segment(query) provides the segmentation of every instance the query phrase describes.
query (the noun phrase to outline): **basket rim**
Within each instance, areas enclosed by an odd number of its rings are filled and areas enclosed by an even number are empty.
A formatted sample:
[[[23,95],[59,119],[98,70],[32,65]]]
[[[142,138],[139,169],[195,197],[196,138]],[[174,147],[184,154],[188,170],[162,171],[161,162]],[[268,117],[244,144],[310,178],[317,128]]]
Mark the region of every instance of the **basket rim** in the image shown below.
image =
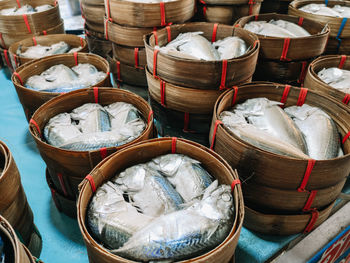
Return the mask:
[[[49,13],[55,11],[56,13],[58,9],[59,12],[59,3],[55,1],[48,1],[50,0],[46,1],[48,2],[47,4],[52,6],[53,7],[49,9],[44,11],[37,12],[30,14],[25,14],[29,17],[27,18],[31,18],[37,16],[45,15]],[[22,18],[23,15],[22,14],[18,15],[4,15],[0,14],[0,20],[4,19],[5,21],[7,17],[8,18],[13,18],[17,19],[18,18]],[[29,2],[25,4],[29,4],[33,7],[36,7],[40,5],[34,4],[33,2]],[[16,2],[13,2],[14,6],[9,8],[17,7],[16,4]],[[8,8],[3,8],[6,9],[10,9]]]

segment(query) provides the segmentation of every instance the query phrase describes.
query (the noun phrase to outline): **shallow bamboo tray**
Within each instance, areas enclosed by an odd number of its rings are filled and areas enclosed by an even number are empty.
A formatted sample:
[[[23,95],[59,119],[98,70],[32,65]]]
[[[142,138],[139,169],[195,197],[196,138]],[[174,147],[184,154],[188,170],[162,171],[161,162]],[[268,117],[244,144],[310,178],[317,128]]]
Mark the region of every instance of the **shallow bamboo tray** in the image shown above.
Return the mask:
[[[81,9],[82,15],[85,19],[85,21],[89,26],[92,30],[102,33],[104,33],[104,20],[105,12],[104,1],[100,1],[82,0],[81,3]]]
[[[195,11],[195,0],[176,0],[168,2],[163,2],[164,14],[162,18],[161,12],[162,8],[160,3],[144,3],[119,0],[105,0],[106,15],[118,24],[134,27],[151,27],[164,26],[170,23],[183,23],[191,19]]]
[[[13,262],[16,263],[34,263],[36,262],[33,257],[19,240],[16,235],[15,231],[10,224],[5,218],[0,215],[0,233],[6,244],[9,244],[10,248],[8,249],[12,249],[13,253]]]
[[[35,141],[41,155],[47,166],[50,177],[52,178],[56,188],[67,197],[71,199],[75,199],[78,192],[78,185],[81,181],[94,167],[98,163],[108,155],[133,144],[153,137],[153,117],[150,106],[140,97],[130,92],[118,89],[110,88],[98,88],[98,100],[101,105],[108,105],[115,102],[121,101],[133,104],[141,113],[147,125],[145,129],[139,137],[128,143],[118,147],[110,147],[103,151],[98,150],[92,151],[73,151],[61,149],[48,144],[40,136],[45,126],[50,119],[60,113],[69,112],[85,103],[94,103],[96,89],[83,89],[71,92],[52,99],[44,104],[34,113],[33,118],[38,125],[40,134],[34,124],[30,124],[30,131]]]
[[[304,213],[284,215],[276,214],[270,214],[262,213],[245,206],[245,217],[244,226],[249,229],[261,233],[271,235],[290,235],[304,232],[310,221],[312,217],[312,213]],[[319,211],[319,215],[314,225],[313,229],[317,227],[321,224],[327,219],[331,212],[334,205],[334,202],[322,210]]]
[[[39,45],[49,46],[58,42],[63,41],[68,44],[72,48],[76,48],[80,47],[82,49],[78,52],[88,52],[88,48],[86,40],[82,38],[75,35],[65,34],[53,34],[55,35],[50,35],[34,37],[27,38],[21,41],[15,43],[11,45],[8,51],[10,56],[13,68],[16,68],[21,65],[34,59],[30,58],[24,57],[18,55],[16,53],[19,46],[27,48],[32,46]]]
[[[172,138],[160,138],[140,143],[116,153],[96,166],[94,170],[90,173],[92,177],[96,187],[98,187],[118,173],[130,166],[148,161],[157,156],[167,154],[172,152]],[[222,158],[207,148],[193,142],[181,139],[177,139],[175,143],[175,152],[187,155],[201,162],[205,169],[222,183],[231,184],[234,179],[238,179],[238,176]],[[90,185],[85,181],[82,183],[77,205],[78,213],[78,221],[87,249],[89,257],[89,262],[109,263],[116,262],[136,262],[124,259],[109,252],[95,241],[89,233],[85,223],[87,208],[93,194]],[[229,262],[233,255],[238,242],[244,216],[244,211],[242,194],[240,186],[236,186],[233,191],[235,210],[236,215],[234,221],[233,227],[229,235],[222,244],[211,251],[201,256],[181,262]]]
[[[348,103],[346,103],[346,96],[350,96],[348,93],[348,95],[345,93],[332,87],[324,82],[318,77],[317,73],[324,68],[335,67],[339,67],[342,60],[343,56],[332,55],[330,56],[323,56],[318,58],[311,63],[308,68],[304,86],[309,89],[317,91],[326,95],[329,95],[333,97],[338,101],[346,104],[350,107],[350,97]],[[350,70],[350,56],[346,56],[345,61],[341,69]]]
[[[17,74],[21,77],[21,81],[16,74],[13,74],[11,79],[14,85],[28,121],[37,108],[47,101],[59,95],[59,93],[36,91],[25,87],[21,82],[26,83],[29,77],[35,75],[40,74],[52,66],[59,64],[63,64],[69,67],[72,67],[76,65],[74,54],[59,54],[61,55],[56,55],[31,61],[20,67],[16,70]],[[105,86],[111,86],[109,72],[109,65],[107,61],[101,57],[93,54],[83,53],[78,53],[77,58],[77,63],[89,63],[95,66],[100,71],[107,73],[106,77],[101,81],[94,85],[98,87]]]
[[[305,5],[313,3],[322,4],[326,2],[322,0],[296,0],[291,2],[289,6],[288,14],[302,17],[316,21],[324,25],[328,24],[331,30],[330,35],[332,37],[336,37],[342,22],[343,18],[326,16],[317,15],[305,12],[297,9]],[[346,6],[350,7],[350,2],[341,0],[329,0],[327,6],[332,7],[335,5],[339,5]],[[341,38],[345,38],[350,37],[350,24],[347,22],[340,36]]]
[[[223,65],[224,61],[208,61],[184,59],[168,55],[161,52],[157,54],[157,66],[154,71],[154,58],[156,42],[155,34],[145,36],[145,43],[148,69],[166,81],[176,85],[201,89],[219,89],[221,82]],[[240,57],[227,60],[227,69],[225,81],[225,87],[230,87],[247,80],[253,75],[258,55],[259,45],[259,41],[255,35],[245,30],[231,26],[208,23],[191,23],[187,24],[170,26],[170,33],[171,39],[175,39],[180,33],[189,32],[202,31],[204,37],[211,41],[213,34],[213,29],[217,27],[216,40],[222,39],[229,36],[239,36],[251,47],[247,53]],[[168,42],[168,33],[167,29],[162,29],[157,32],[159,46],[165,46]]]
[[[53,0],[32,0],[28,3],[33,7],[41,5],[48,4],[54,7],[45,11],[27,15],[28,27],[23,15],[13,15],[9,16],[5,15],[0,15],[0,32],[10,34],[31,34],[40,33],[43,31],[56,26],[61,23],[61,20],[58,3]],[[17,3],[13,0],[13,7],[17,7]]]
[[[88,29],[86,24],[85,31],[86,34],[85,38],[88,44],[89,50],[92,53],[102,56],[103,58],[107,58],[107,56],[112,50],[112,43],[104,38],[105,37],[100,38],[96,36],[96,33],[98,32],[90,31]]]
[[[214,146],[215,151],[224,157],[232,167],[237,168],[242,178],[249,178],[249,182],[280,189],[284,189],[297,190],[303,180],[306,169],[308,165],[308,160],[304,160],[275,154],[262,150],[243,141],[228,131],[223,125],[218,125]],[[329,187],[338,184],[349,175],[350,169],[350,141],[348,138],[343,145],[344,156],[328,160],[320,160],[316,161],[306,187],[307,190],[315,190]],[[342,139],[350,130],[349,112],[347,106],[340,103],[328,96],[324,96],[309,90],[304,103],[319,107],[327,113],[335,121]],[[282,95],[285,89],[283,85],[271,83],[251,83],[239,87],[238,90],[235,103],[241,103],[250,98],[265,97],[272,100],[281,101]],[[230,90],[220,96],[215,105],[211,129],[210,141],[212,144],[212,138],[214,127],[220,113],[230,108],[232,104],[234,92]],[[301,90],[291,86],[285,107],[296,105]]]
[[[305,18],[302,22],[301,26],[311,34],[312,36],[295,38],[290,38],[289,48],[285,60],[289,61],[310,59],[310,58],[321,55],[325,50],[330,31],[329,27],[310,19]],[[284,48],[285,38],[271,37],[257,34],[258,37],[261,43],[260,56],[265,59],[282,60],[282,55]],[[288,15],[277,14],[271,13],[273,14],[262,14],[257,17],[255,16],[249,16],[239,19],[236,24],[243,28],[248,22],[257,21],[267,21],[281,19],[297,24],[299,21],[299,17]],[[305,47],[309,47],[306,50]]]
[[[326,49],[325,54],[330,55],[340,54],[341,55],[350,55],[350,37],[346,38],[344,38],[341,40],[341,44],[339,47],[339,41],[336,39],[332,37],[330,37],[328,41]]]
[[[113,43],[112,42],[113,53],[113,57],[121,62],[130,66],[145,68],[146,64],[147,66],[146,53],[145,48],[136,48],[125,46],[120,45]]]
[[[22,187],[20,175],[15,162],[11,153],[7,146],[2,142],[0,140],[0,166],[3,170],[0,176],[0,191],[2,197],[0,201],[0,213],[13,227],[21,238],[21,241],[28,246],[31,251],[35,256],[39,256],[41,251],[42,245],[41,237],[34,224],[32,211],[28,203],[23,187]]]

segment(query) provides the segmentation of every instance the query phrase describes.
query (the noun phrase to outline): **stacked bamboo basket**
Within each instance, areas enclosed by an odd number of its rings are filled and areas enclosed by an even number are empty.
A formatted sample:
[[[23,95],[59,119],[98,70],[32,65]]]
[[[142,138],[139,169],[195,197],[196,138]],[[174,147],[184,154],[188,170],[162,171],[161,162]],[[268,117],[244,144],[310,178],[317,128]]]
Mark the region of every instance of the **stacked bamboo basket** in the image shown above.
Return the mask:
[[[151,105],[154,111],[158,131],[161,136],[174,136],[193,140],[204,145],[208,145],[208,136],[214,103],[218,96],[226,89],[243,83],[250,82],[254,72],[259,50],[260,44],[256,36],[249,32],[232,26],[207,23],[191,23],[180,25],[174,25],[158,31],[145,37],[145,42],[147,61],[147,76]],[[230,36],[237,36],[243,39],[249,48],[245,54],[240,57],[227,60],[216,61],[193,60],[176,57],[160,52],[155,46],[164,46],[181,33],[203,31],[203,36],[212,42]]]
[[[329,26],[331,31],[326,50],[326,54],[341,54],[350,55],[350,27],[349,18],[346,18],[317,15],[309,13],[300,10],[298,9],[310,3],[321,4],[325,4],[329,7],[334,7],[332,6],[338,5],[350,7],[350,1],[341,1],[306,0],[295,0],[290,4],[288,13],[292,15],[300,16],[306,18],[316,21]]]
[[[244,16],[253,15],[259,14],[261,6],[263,0],[199,0],[199,3],[197,11],[197,18],[201,21],[205,21],[214,23],[218,23],[231,25],[238,19]]]
[[[350,70],[350,56],[340,55],[330,55],[328,56],[322,56],[315,60],[309,65],[304,85],[305,87],[333,97],[340,102],[344,103],[350,107],[350,94],[341,91],[332,87],[321,80],[318,76],[318,72],[325,68],[337,67],[337,68],[346,70]]]
[[[303,88],[301,89],[279,84],[258,82],[260,83],[252,83],[241,86],[236,90],[230,90],[220,96],[215,105],[211,129],[211,147],[229,163],[233,168],[237,168],[241,178],[246,208],[246,214],[245,227],[258,232],[276,235],[288,235],[303,232],[308,232],[323,222],[329,215],[336,199],[340,193],[350,171],[350,139],[346,136],[350,129],[350,119],[348,107],[332,98]],[[242,140],[225,128],[219,118],[221,112],[250,98],[265,97],[271,100],[283,102],[285,107],[296,105],[300,106],[304,103],[324,110],[334,121],[340,134],[344,156],[326,160],[304,160],[271,153],[256,147]]]
[[[330,31],[329,27],[321,24],[312,20],[289,15],[277,14],[264,14],[257,16],[249,16],[241,18],[236,22],[236,26],[242,27],[250,21],[269,21],[272,19],[276,20],[281,19],[300,25],[312,35],[308,37],[290,38],[282,38],[259,35],[258,36],[261,43],[261,49],[259,59],[254,77],[254,80],[271,81],[295,85],[302,85],[307,71],[308,64],[316,57],[320,55],[324,52]],[[305,47],[309,47],[306,52]]]
[[[183,154],[201,162],[204,168],[215,178],[222,184],[232,185],[233,182],[238,180],[238,175],[219,155],[196,143],[182,139],[170,138],[160,138],[139,143],[124,149],[112,155],[97,165],[90,174],[89,180],[84,180],[79,195],[77,207],[78,209],[78,221],[87,249],[90,262],[108,263],[113,262],[137,262],[125,259],[112,253],[97,242],[90,234],[86,222],[87,208],[95,190],[104,183],[120,172],[133,165],[149,161],[155,157],[171,153]],[[232,229],[229,235],[222,243],[212,250],[204,254],[192,259],[181,261],[182,262],[201,262],[209,263],[220,262],[225,263],[230,262],[236,248],[244,219],[244,206],[240,184],[235,184],[232,192],[234,203],[235,218]]]
[[[27,201],[26,195],[22,186],[19,172],[10,150],[8,148],[4,143],[0,141],[0,190],[1,194],[0,209],[0,213],[2,217],[0,217],[0,232],[3,221],[3,216],[15,230],[18,237],[24,245],[28,247],[32,254],[38,257],[40,254],[42,246],[42,241],[41,236],[35,225],[32,211]]]
[[[154,133],[153,120],[153,113],[151,108],[145,100],[133,93],[119,89],[109,88],[96,88],[76,90],[54,98],[42,105],[34,114],[30,123],[30,131],[35,141],[41,155],[47,166],[46,176],[48,184],[51,190],[52,196],[58,210],[74,218],[76,217],[76,208],[75,203],[78,193],[78,186],[84,178],[98,163],[109,155],[133,144],[153,137]],[[69,112],[78,107],[86,103],[99,103],[102,107],[118,101],[129,103],[135,106],[140,112],[147,125],[141,135],[134,140],[118,147],[101,148],[100,150],[90,151],[73,151],[61,149],[48,144],[42,136],[44,128],[48,121],[53,117],[64,112]]]
[[[111,42],[105,39],[104,34],[104,28],[105,6],[103,0],[81,0],[80,5],[81,3],[81,10],[82,16],[85,21],[85,33],[89,48],[90,52],[97,54],[107,59],[107,56],[112,50]]]
[[[12,70],[12,65],[8,53],[8,49],[10,45],[21,40],[39,35],[56,34],[64,33],[64,28],[63,21],[60,16],[59,7],[56,1],[52,0],[32,0],[30,1],[23,1],[23,4],[19,1],[11,1],[11,5],[2,6],[0,3],[0,8],[3,9],[11,7],[20,7],[26,4],[28,4],[34,7],[46,4],[53,6],[51,9],[44,11],[26,15],[0,15],[0,40],[1,52],[4,63]]]
[[[175,23],[182,23],[189,20],[193,17],[195,9],[195,0],[178,0],[167,2],[154,3],[146,2],[145,3],[119,0],[106,0],[105,4],[107,17],[105,19],[105,34],[106,38],[113,42],[113,57],[110,58],[111,70],[118,85],[125,84],[136,88],[132,90],[141,90],[137,93],[141,95],[147,87],[147,82],[145,70],[146,62],[146,54],[143,40],[143,36],[157,30],[157,27],[163,27]]]

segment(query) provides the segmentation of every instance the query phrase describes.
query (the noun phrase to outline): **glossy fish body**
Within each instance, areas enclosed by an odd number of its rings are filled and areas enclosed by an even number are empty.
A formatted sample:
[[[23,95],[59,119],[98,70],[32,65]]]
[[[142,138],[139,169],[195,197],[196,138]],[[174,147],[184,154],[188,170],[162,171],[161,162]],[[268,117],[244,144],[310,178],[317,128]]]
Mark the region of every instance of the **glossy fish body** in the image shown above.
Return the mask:
[[[310,33],[308,32],[302,27],[294,23],[288,21],[282,20],[272,20],[268,23],[271,23],[276,25],[287,30],[293,34],[297,37],[305,37],[310,36]]]
[[[332,119],[323,111],[321,109],[304,104],[304,105],[300,107],[296,106],[289,107],[284,110],[291,116],[291,117],[302,132],[304,136],[307,143],[308,151],[309,156],[313,159],[320,160],[325,160],[334,158],[338,156],[340,147],[338,131],[336,126]]]
[[[293,38],[297,37],[296,35],[284,28],[280,27],[277,25],[263,21],[253,21],[244,25],[244,29],[260,35],[274,37],[289,38]]]
[[[338,5],[337,7],[333,8],[328,7],[324,4],[317,4],[313,3],[311,4],[305,5],[300,8],[299,9],[299,10],[310,13],[318,15],[326,16],[339,17],[343,17],[342,13],[337,11],[338,10],[342,7]]]
[[[230,191],[230,187],[226,185],[219,185],[215,180],[206,190],[201,200],[198,200],[188,207],[182,210],[167,214],[155,219],[144,228],[136,232],[121,248],[111,251],[120,256],[140,261],[165,260],[180,260],[194,257],[210,250],[222,242],[227,236],[232,228],[233,216],[233,199]]]
[[[213,45],[217,50],[220,56],[220,59],[230,59],[234,58],[239,57],[246,53],[247,49],[247,45],[246,45],[245,41],[238,37],[232,36],[234,37],[227,37],[221,40],[219,40],[213,43]]]
[[[345,93],[350,93],[350,71],[333,67],[331,68],[325,68],[318,72],[318,77],[323,81],[328,84],[332,87],[341,91]]]

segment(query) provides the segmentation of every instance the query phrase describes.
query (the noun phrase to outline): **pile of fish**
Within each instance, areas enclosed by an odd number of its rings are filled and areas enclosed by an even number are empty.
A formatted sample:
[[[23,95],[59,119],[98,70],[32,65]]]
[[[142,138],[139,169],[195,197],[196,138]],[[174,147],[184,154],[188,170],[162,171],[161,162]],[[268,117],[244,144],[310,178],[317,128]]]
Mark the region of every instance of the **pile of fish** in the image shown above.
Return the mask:
[[[253,99],[249,99],[243,103],[236,105],[231,111],[225,111],[220,114],[220,118],[225,126],[235,135],[244,141],[264,150],[274,153],[295,158],[323,160],[335,158],[343,155],[339,140],[339,136],[337,128],[333,120],[323,111],[316,107],[312,107],[306,104],[300,107],[296,106],[287,107],[284,110],[280,107],[281,103],[275,101],[271,101],[266,98],[257,98]]]
[[[176,38],[163,47],[156,46],[161,52],[177,57],[188,59],[197,60],[214,61],[226,59],[230,59],[238,57],[244,55],[247,51],[247,46],[244,40],[238,37],[233,36],[211,43],[204,37],[202,36],[203,32],[188,32],[179,34]]]
[[[58,54],[71,53],[77,52],[81,50],[81,47],[73,48],[70,47],[66,42],[62,41],[59,42],[54,44],[50,46],[43,46],[39,44],[34,46],[32,46],[25,48],[20,45],[15,53],[19,56],[27,58],[31,58],[35,59],[44,57]]]
[[[244,29],[260,35],[273,37],[292,38],[305,37],[310,36],[310,33],[300,26],[294,23],[288,21],[282,20],[273,20],[273,19],[268,22],[266,21],[252,21],[244,25]]]
[[[299,10],[317,15],[327,16],[336,17],[345,17],[350,18],[350,7],[346,6],[336,5],[333,7],[329,7],[324,4],[317,4],[313,3],[301,7]]]
[[[330,68],[325,68],[318,72],[318,77],[324,82],[332,87],[341,91],[345,93],[350,93],[350,72],[349,70],[345,70],[334,67]]]
[[[199,161],[180,154],[167,154],[153,159],[149,162],[132,166],[99,187],[93,197],[88,210],[87,223],[94,236],[113,253],[122,257],[138,261],[147,262],[157,260],[165,260],[169,262],[191,258],[207,252],[223,242],[231,230],[233,222],[233,199],[229,185],[219,185],[217,180],[213,181],[212,177],[202,166]]]
[[[50,119],[44,129],[44,136],[47,142],[52,145],[59,148],[76,151],[85,151],[96,150],[105,147],[116,147],[127,143],[138,137],[143,131],[146,125],[139,112],[133,105],[123,102],[117,102],[104,107],[96,103],[87,103],[75,109],[70,113],[62,113]]]
[[[97,70],[96,66],[86,63],[76,65],[75,67],[70,68],[62,64],[56,65],[51,67],[40,74],[29,77],[25,85],[27,88],[32,89],[39,91],[52,92],[62,93],[63,92],[67,92],[78,89],[90,87],[95,85],[106,77],[106,73]]]
[[[52,6],[47,4],[43,5],[40,5],[33,8],[31,5],[26,4],[21,7],[15,7],[6,9],[2,9],[0,12],[1,15],[9,15],[7,16],[14,15],[33,14],[39,12],[47,11],[48,10],[54,7]]]

